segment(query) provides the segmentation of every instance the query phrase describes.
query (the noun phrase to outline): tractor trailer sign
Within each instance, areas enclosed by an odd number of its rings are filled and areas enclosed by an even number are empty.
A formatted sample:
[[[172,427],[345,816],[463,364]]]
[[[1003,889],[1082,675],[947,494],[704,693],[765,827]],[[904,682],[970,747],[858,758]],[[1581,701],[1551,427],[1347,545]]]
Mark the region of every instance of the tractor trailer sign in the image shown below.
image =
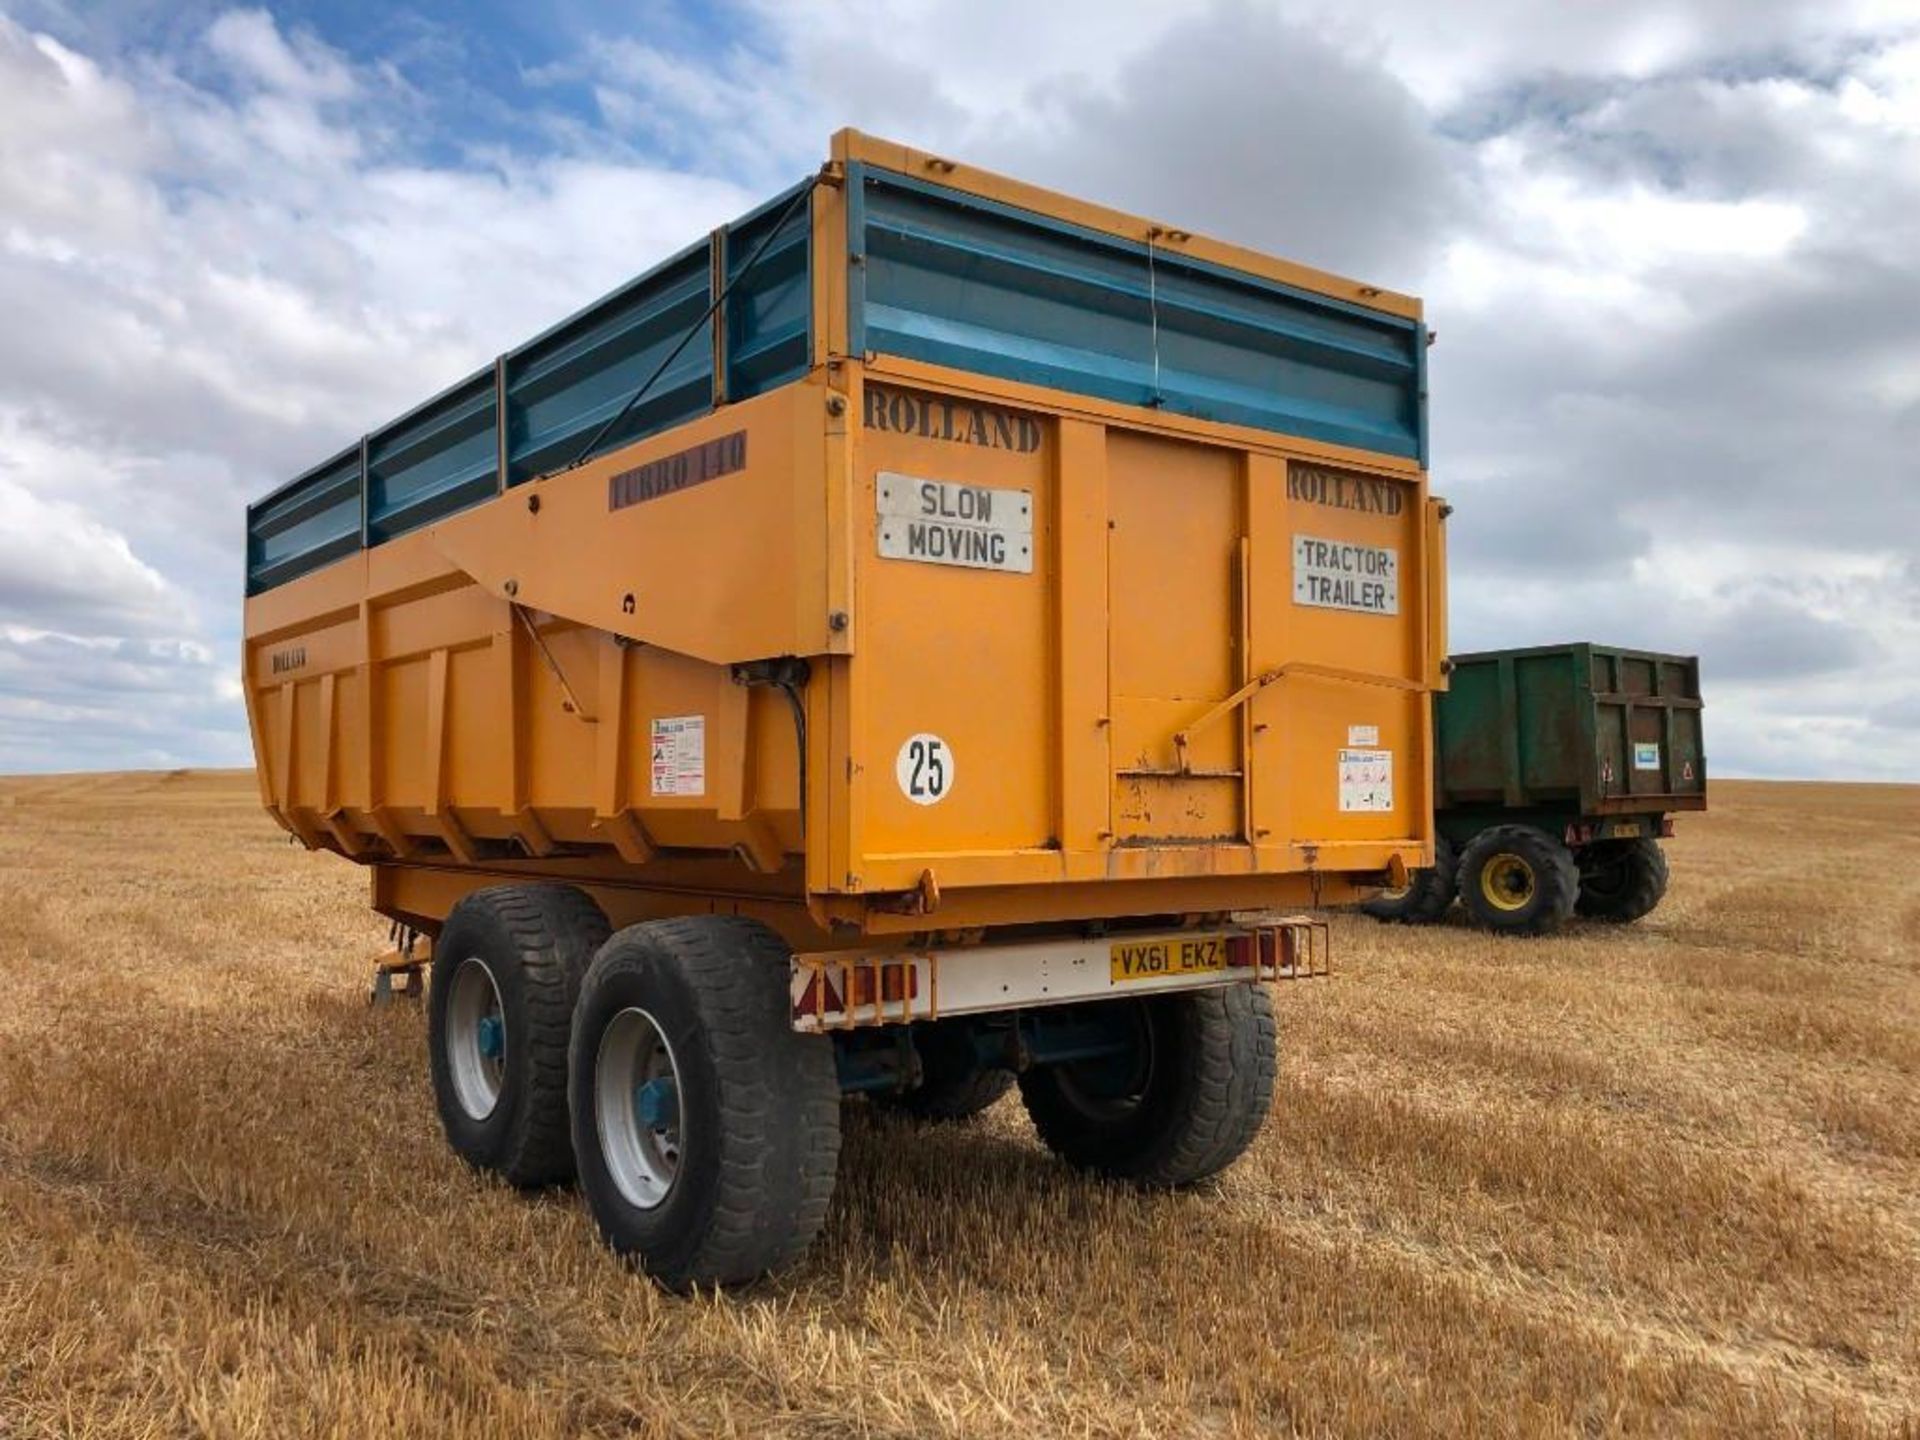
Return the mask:
[[[1296,604],[1389,616],[1398,615],[1398,557],[1394,549],[1295,535],[1293,545],[1293,597]]]

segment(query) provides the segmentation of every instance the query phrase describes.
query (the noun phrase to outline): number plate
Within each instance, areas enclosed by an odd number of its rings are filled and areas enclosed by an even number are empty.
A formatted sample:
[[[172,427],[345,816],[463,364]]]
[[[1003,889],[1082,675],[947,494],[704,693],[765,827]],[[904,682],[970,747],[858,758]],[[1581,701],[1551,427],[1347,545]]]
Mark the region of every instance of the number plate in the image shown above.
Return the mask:
[[[1639,822],[1616,822],[1611,831],[1611,838],[1639,838],[1642,833],[1642,828]]]
[[[1220,972],[1227,967],[1226,937],[1215,935],[1171,938],[1142,941],[1114,942],[1110,947],[1110,976],[1117,983]]]

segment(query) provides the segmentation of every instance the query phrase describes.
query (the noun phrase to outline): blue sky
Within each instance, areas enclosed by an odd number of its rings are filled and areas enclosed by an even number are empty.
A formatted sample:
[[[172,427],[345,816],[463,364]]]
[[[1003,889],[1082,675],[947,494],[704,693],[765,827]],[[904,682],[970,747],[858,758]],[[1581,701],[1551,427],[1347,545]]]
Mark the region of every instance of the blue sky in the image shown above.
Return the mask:
[[[728,4],[671,3],[595,4],[566,0],[534,6],[489,0],[404,6],[355,0],[327,4],[304,0],[268,10],[281,34],[312,36],[356,68],[397,70],[413,92],[415,126],[405,139],[418,158],[445,165],[486,146],[541,150],[557,144],[556,120],[591,128],[600,122],[586,56],[607,43],[638,39],[698,66],[756,38],[753,12]],[[17,8],[16,17],[89,54],[135,62],[154,56],[169,56],[197,83],[216,93],[232,93],[233,73],[197,54],[208,28],[237,7],[212,0],[109,0],[87,5],[33,0]]]
[[[1920,266],[1920,0],[1619,0],[1549,6],[1506,0],[1167,4],[1162,0],[846,0],[832,4],[229,4],[0,0],[0,636],[0,771],[248,762],[237,684],[239,536],[244,503],[805,173],[839,125],[856,124],[1033,180],[1424,296],[1441,341],[1432,356],[1434,484],[1454,501],[1453,638],[1460,649],[1584,637],[1704,655],[1716,773],[1920,779]]]

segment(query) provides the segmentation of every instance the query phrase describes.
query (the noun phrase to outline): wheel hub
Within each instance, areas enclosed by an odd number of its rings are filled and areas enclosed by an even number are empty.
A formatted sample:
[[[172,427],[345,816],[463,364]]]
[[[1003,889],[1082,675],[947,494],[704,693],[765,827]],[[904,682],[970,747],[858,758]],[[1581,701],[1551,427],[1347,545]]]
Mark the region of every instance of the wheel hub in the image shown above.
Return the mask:
[[[682,1151],[683,1110],[676,1059],[662,1029],[648,1012],[633,1006],[616,1014],[602,1033],[595,1064],[594,1115],[609,1176],[624,1199],[639,1209],[653,1209],[665,1201],[677,1178]]]
[[[651,1129],[662,1128],[678,1122],[679,1104],[677,1087],[671,1077],[657,1076],[638,1087],[635,1092],[635,1114],[640,1124]]]
[[[490,968],[476,956],[461,961],[452,978],[445,1028],[446,1058],[456,1101],[473,1120],[485,1120],[498,1106],[506,1075],[506,1038],[503,1003]]]
[[[1523,910],[1532,900],[1535,893],[1534,869],[1521,857],[1507,852],[1490,858],[1482,870],[1481,887],[1483,895],[1490,905],[1507,912]]]

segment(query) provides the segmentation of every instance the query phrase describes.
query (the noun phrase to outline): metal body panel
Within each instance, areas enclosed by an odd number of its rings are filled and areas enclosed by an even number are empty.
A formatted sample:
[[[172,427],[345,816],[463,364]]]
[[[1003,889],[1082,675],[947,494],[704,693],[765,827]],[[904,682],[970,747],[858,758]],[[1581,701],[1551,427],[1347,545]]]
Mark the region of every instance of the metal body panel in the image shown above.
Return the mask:
[[[848,173],[863,198],[849,243],[863,258],[864,285],[852,319],[856,351],[888,353],[962,370],[1401,456],[1423,458],[1422,328],[1418,323],[1208,264],[1182,254],[1174,233],[1155,225],[1128,239],[1032,213],[953,188],[859,164]]]
[[[810,228],[805,207],[788,218],[749,276],[738,273],[796,194],[790,191],[567,319],[368,437],[358,446],[249,509],[248,591],[254,594],[330,563],[357,545],[375,545],[480,503],[507,484],[517,485],[640,439],[706,414],[723,401],[760,394],[805,375],[811,362]],[[716,253],[731,267],[724,274],[735,283],[724,308],[725,345],[716,344],[714,320],[702,319],[716,294],[710,262]],[[586,451],[587,442],[618,413],[636,385],[678,348],[648,395]]]
[[[827,390],[801,382],[746,400],[572,469],[517,488],[504,501],[442,520],[429,531],[434,549],[494,595],[632,640],[721,664],[825,651],[830,630],[824,584]]]
[[[247,524],[247,593],[255,593],[329,564],[363,547],[363,487],[361,447],[354,448],[312,469],[248,509]]]
[[[494,371],[491,366],[366,439],[366,544],[375,545],[488,498],[498,489],[497,400]]]
[[[493,490],[526,482],[799,378],[823,359],[823,340],[856,357],[876,352],[1425,462],[1425,335],[1417,302],[845,132],[835,138],[837,204],[798,185],[570,317],[362,441],[337,460],[304,475],[248,511],[247,591],[253,594],[484,500]],[[635,385],[659,370],[651,390],[621,416]],[[815,265],[824,243],[843,264]]]
[[[709,321],[701,320],[712,301],[708,246],[692,249],[506,357],[507,412],[504,418],[510,486],[574,463],[592,436],[615,417],[639,382],[667,362],[652,390],[590,452],[600,454],[708,411],[713,394],[713,352]],[[695,338],[681,346],[689,329]]]
[[[1693,657],[1580,644],[1456,655],[1448,691],[1435,701],[1437,776],[1436,803],[1444,812],[1493,807],[1593,816],[1704,808],[1706,776],[1698,661]]]
[[[834,134],[831,151],[834,165],[864,164],[905,177],[933,181],[957,191],[1055,221],[1121,237],[1140,237],[1149,229],[1162,230],[1170,244],[1197,261],[1407,319],[1418,320],[1423,313],[1419,299],[1242,246],[1232,244],[974,167],[950,158],[849,129]]]
[[[246,691],[265,803],[296,836],[374,866],[381,909],[431,927],[466,887],[541,874],[587,884],[615,917],[752,907],[797,945],[830,949],[871,937],[1331,903],[1431,853],[1428,692],[1445,653],[1441,513],[1416,459],[887,353],[848,354],[867,264],[845,248],[863,190],[831,172],[794,212],[791,194],[539,339],[254,510],[266,565],[302,559],[288,535],[374,478],[376,544],[252,593],[246,615]],[[673,344],[672,313],[693,338],[681,360],[709,387],[696,414],[575,465],[524,479],[516,466],[552,461],[623,404],[614,374],[635,385]],[[1352,584],[1321,606],[1296,600],[1296,537],[1343,555],[1393,554],[1398,584],[1389,606]],[[959,168],[943,183],[1083,229],[1141,224]],[[1249,275],[1358,307],[1360,288],[1254,256]],[[515,431],[540,386],[571,417],[535,434]],[[719,332],[695,330],[718,275],[737,281]],[[435,508],[490,466],[497,490],[453,513]],[[1389,772],[1360,804],[1349,751]],[[1414,327],[1418,303],[1380,295],[1381,316]],[[1196,263],[1221,265],[1242,252],[1189,239]],[[842,135],[835,149],[875,164],[874,142]],[[388,522],[420,499],[432,517],[417,529]],[[754,271],[734,268],[787,215]],[[924,523],[946,537],[920,540],[880,529]],[[916,762],[938,793],[914,793]]]
[[[739,400],[759,394],[804,375],[812,365],[811,214],[804,208],[780,223],[795,191],[778,196],[723,232],[722,272],[732,287],[725,310],[726,400]],[[743,267],[757,253],[760,258],[749,272]],[[768,231],[778,222],[779,232],[769,237]]]

